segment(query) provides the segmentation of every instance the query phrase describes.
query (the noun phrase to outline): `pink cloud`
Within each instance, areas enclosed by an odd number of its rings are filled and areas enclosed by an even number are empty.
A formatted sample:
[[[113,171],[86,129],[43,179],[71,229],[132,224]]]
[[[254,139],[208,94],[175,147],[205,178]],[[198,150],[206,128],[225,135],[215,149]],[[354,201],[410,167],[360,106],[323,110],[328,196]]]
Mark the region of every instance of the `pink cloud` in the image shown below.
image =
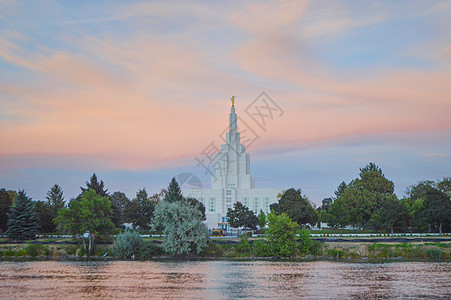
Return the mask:
[[[0,140],[9,141],[0,148],[2,157],[31,156],[26,165],[39,164],[34,158],[44,156],[90,158],[106,168],[143,169],[160,167],[187,161],[200,153],[227,125],[231,94],[238,95],[237,111],[243,118],[246,105],[264,89],[283,107],[285,114],[282,118],[271,123],[268,130],[254,145],[256,152],[276,144],[287,148],[336,139],[370,134],[449,129],[451,125],[449,116],[451,88],[450,45],[441,49],[446,62],[440,70],[432,71],[381,70],[368,74],[340,74],[317,58],[308,47],[308,41],[312,38],[380,22],[388,16],[381,14],[371,19],[349,19],[341,11],[329,9],[330,21],[309,20],[307,2],[280,1],[267,4],[253,3],[240,10],[217,11],[197,5],[190,7],[187,11],[154,4],[132,5],[122,13],[106,16],[113,20],[133,20],[133,16],[157,15],[175,19],[184,14],[199,14],[199,18],[221,28],[212,19],[239,32],[239,38],[233,38],[222,50],[213,48],[207,38],[199,40],[183,31],[172,35],[154,35],[139,31],[127,37],[99,37],[81,33],[75,37],[67,36],[61,37],[76,50],[68,51],[40,48],[40,52],[32,52],[14,42],[24,37],[12,33],[0,39],[0,56],[10,63],[28,71],[37,78],[36,83],[0,84],[0,91],[15,100],[2,103],[3,112],[20,118],[1,121]],[[209,30],[204,22],[198,21],[188,28],[200,36]]]

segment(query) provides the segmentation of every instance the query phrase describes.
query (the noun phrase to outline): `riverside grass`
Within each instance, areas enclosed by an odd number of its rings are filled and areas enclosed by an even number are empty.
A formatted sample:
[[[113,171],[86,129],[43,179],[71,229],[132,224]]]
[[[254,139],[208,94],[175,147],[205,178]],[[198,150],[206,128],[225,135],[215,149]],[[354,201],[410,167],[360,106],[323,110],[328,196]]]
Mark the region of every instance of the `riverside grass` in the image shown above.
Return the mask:
[[[356,260],[379,261],[401,260],[416,261],[451,261],[451,243],[430,242],[418,243],[378,243],[317,243],[310,253],[300,251],[306,248],[298,244],[295,255],[286,259],[291,259],[352,261]],[[5,259],[25,258],[34,259],[42,258],[47,259],[65,259],[88,258],[87,254],[81,245],[73,244],[36,244],[30,242],[26,244],[8,244],[0,245],[0,258]],[[258,247],[260,239],[252,241],[243,238],[238,244],[223,244],[213,241],[209,242],[202,252],[198,255],[192,254],[178,257],[184,258],[238,259],[272,259],[272,257],[263,258],[262,252]],[[170,256],[164,253],[160,247],[152,244],[148,251],[144,251],[137,259],[166,258]],[[96,247],[94,255],[90,258],[103,257],[106,253],[109,258],[120,259],[113,255],[113,244],[103,244]],[[146,241],[148,246],[150,241]]]

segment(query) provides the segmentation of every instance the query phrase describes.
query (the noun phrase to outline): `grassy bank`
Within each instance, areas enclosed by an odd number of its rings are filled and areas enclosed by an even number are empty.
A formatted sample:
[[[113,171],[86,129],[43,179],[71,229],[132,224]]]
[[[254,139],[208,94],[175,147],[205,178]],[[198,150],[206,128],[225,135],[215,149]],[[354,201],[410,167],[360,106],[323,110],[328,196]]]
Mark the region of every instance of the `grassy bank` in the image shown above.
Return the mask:
[[[451,261],[451,243],[432,243],[428,242],[418,243],[374,243],[318,242],[305,253],[301,244],[298,245],[294,259],[325,260],[373,260],[377,261],[394,260],[432,260]],[[70,259],[87,257],[86,252],[80,244],[42,244],[30,242],[23,244],[4,244],[0,246],[0,258],[4,259],[15,258],[36,258],[59,259]],[[200,255],[191,255],[186,258],[202,257],[207,258],[260,258],[256,240],[241,239],[237,244],[227,244],[211,241]],[[158,241],[148,240],[143,250],[139,255],[139,259],[147,259],[168,257],[159,246]],[[112,244],[96,245],[93,257],[106,257],[115,258],[112,254]]]

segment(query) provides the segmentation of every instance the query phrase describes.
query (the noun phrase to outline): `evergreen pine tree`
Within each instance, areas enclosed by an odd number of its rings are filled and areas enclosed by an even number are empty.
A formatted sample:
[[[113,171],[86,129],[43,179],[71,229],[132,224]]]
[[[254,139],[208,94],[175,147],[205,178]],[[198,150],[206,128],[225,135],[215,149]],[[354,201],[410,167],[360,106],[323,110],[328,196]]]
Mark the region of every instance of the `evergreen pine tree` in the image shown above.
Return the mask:
[[[55,184],[47,193],[46,200],[47,198],[47,203],[51,208],[52,214],[52,218],[56,218],[58,210],[64,207],[65,203],[62,189],[59,185]]]
[[[27,240],[35,238],[38,228],[39,228],[37,220],[36,215],[33,211],[33,203],[30,197],[26,195],[25,191],[20,190],[17,195],[14,202],[14,206],[13,206],[8,214],[8,229],[6,233],[9,239],[22,241],[23,240]]]
[[[183,199],[183,198],[180,187],[175,177],[173,177],[168,187],[164,200],[169,202],[171,203],[184,200]]]
[[[87,187],[88,188],[81,188],[83,192],[89,189],[89,188],[94,190],[99,196],[106,197],[109,195],[108,190],[104,188],[104,183],[101,179],[99,183],[97,176],[94,172],[93,175],[91,177],[89,183],[88,181],[85,183]]]
[[[7,228],[7,212],[9,211],[12,204],[12,199],[9,194],[5,189],[1,189],[0,192],[0,234],[4,232]]]

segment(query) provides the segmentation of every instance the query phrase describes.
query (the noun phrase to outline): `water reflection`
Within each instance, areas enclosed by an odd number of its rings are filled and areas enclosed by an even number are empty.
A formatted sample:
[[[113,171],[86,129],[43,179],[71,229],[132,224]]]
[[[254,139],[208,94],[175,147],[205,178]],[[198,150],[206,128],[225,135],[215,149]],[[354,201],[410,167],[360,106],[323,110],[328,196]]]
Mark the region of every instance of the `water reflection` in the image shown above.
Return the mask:
[[[1,261],[0,266],[0,298],[16,299],[37,298],[64,298],[69,299],[92,298],[174,298],[225,299],[242,297],[259,298],[356,299],[425,298],[451,298],[451,263],[393,263],[379,264],[357,263],[313,262],[232,261],[163,261],[141,262],[137,261],[63,262],[13,262]]]

